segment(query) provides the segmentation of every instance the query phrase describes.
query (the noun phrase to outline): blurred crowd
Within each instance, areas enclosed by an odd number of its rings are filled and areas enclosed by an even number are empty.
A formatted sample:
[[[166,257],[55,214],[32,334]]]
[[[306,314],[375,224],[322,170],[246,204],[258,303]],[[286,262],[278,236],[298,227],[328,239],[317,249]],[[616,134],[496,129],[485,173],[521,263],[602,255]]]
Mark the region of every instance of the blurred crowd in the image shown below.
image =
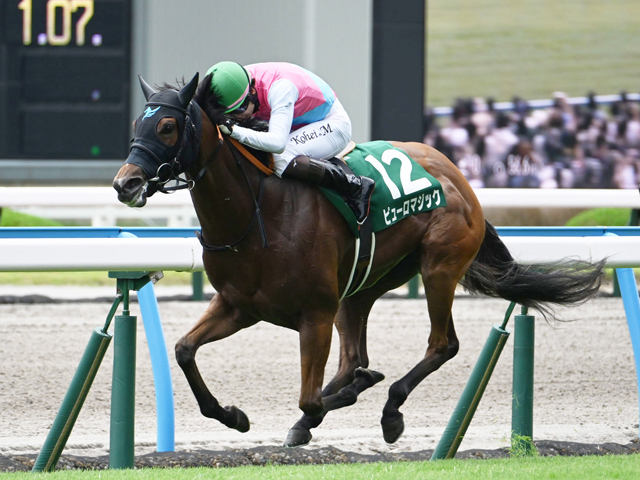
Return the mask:
[[[507,111],[495,111],[492,99],[458,99],[450,117],[436,117],[430,109],[425,112],[424,142],[443,152],[458,166],[473,187],[560,188],[637,188],[640,180],[640,103],[627,100],[627,95],[622,92],[620,101],[605,106],[596,104],[594,95],[590,94],[586,105],[571,105],[563,92],[555,92],[552,107],[544,109],[531,109],[526,101],[519,98],[513,100],[514,109]]]

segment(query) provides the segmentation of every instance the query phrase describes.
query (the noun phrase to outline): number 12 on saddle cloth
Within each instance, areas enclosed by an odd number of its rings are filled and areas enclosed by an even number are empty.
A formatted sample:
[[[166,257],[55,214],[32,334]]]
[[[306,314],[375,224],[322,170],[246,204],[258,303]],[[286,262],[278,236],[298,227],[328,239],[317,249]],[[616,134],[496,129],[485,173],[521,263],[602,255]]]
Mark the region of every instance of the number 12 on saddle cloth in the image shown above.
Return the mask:
[[[412,159],[404,152],[385,141],[376,141],[356,145],[355,149],[342,158],[356,174],[372,178],[377,184],[371,201],[370,214],[373,232],[381,231],[408,216],[446,206],[446,201],[441,184],[420,165]],[[354,234],[358,235],[358,226],[354,215],[344,202],[341,196],[330,190],[322,188],[324,194],[344,216]]]

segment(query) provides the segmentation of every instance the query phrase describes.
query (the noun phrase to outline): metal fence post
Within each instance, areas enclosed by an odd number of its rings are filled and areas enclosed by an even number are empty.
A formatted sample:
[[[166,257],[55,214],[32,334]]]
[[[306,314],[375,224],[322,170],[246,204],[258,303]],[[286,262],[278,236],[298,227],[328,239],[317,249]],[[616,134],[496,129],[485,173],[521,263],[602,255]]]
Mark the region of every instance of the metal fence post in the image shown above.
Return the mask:
[[[129,314],[129,282],[125,279],[118,279],[119,289],[121,284],[127,286],[121,289],[124,295],[123,302],[123,314],[115,317],[114,328],[114,354],[111,405],[110,438],[110,468],[134,468],[134,440],[136,345],[136,317]]]
[[[510,333],[505,327],[515,306],[513,301],[507,310],[502,325],[494,325],[484,346],[468,381],[441,438],[432,455],[431,460],[449,459],[454,457],[471,421]]]
[[[513,366],[512,409],[512,431],[511,440],[512,450],[521,454],[531,453],[533,449],[533,401],[534,379],[534,354],[535,332],[535,317],[528,315],[527,307],[522,306],[520,315],[515,315],[514,354]]]
[[[204,285],[204,276],[202,271],[194,271],[192,274],[192,301],[200,301],[204,300],[204,291],[203,293]]]
[[[413,299],[417,299],[419,294],[420,275],[416,275],[408,282],[408,286],[409,290],[408,294],[408,298]]]
[[[83,355],[45,442],[37,458],[32,471],[37,472],[54,470],[73,428],[112,338],[108,331],[109,326],[123,297],[120,293],[115,299],[102,329],[96,328],[92,334]]]
[[[52,426],[32,470],[34,472],[55,470],[56,465],[65,446],[95,377],[112,337],[106,331],[96,328],[93,332]]]

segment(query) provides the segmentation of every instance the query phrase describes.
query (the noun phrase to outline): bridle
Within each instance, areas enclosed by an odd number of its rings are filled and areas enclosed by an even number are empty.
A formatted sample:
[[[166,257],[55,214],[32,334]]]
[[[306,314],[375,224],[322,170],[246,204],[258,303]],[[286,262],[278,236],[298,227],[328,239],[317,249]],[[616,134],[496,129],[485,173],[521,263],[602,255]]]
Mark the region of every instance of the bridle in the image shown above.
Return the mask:
[[[184,153],[187,147],[191,146],[196,158],[199,151],[200,141],[200,127],[198,118],[198,125],[194,122],[188,110],[182,109],[171,105],[158,103],[148,103],[147,106],[164,106],[181,112],[184,116],[184,125],[179,137],[181,141],[179,149],[175,156],[168,162],[162,162],[155,153],[143,146],[135,143],[132,145],[141,148],[154,157],[160,164],[157,169],[155,176],[147,181],[147,196],[150,197],[157,191],[165,194],[173,193],[178,190],[186,189],[191,190],[195,187],[195,183],[203,176],[207,167],[207,163],[194,179],[186,179],[179,176],[185,171],[187,167],[183,166],[184,160]],[[190,103],[189,110],[198,111],[199,117],[199,107]],[[170,186],[165,185],[173,180],[177,184]],[[192,158],[188,163],[192,162],[196,159]]]
[[[195,233],[204,249],[208,251],[220,251],[231,250],[238,251],[235,247],[247,237],[252,229],[257,219],[260,230],[263,248],[268,246],[263,218],[260,206],[263,197],[264,185],[264,175],[259,174],[259,187],[257,199],[241,159],[242,157],[231,141],[226,141],[216,125],[218,136],[218,143],[196,176],[192,179],[184,179],[179,176],[184,172],[184,168],[181,164],[181,154],[185,147],[186,141],[192,135],[182,135],[183,140],[177,155],[172,159],[171,163],[163,163],[158,168],[156,177],[148,180],[148,184],[156,191],[167,194],[186,188],[191,191],[199,180],[203,177],[212,161],[216,158],[222,147],[226,144],[236,163],[242,172],[254,201],[254,213],[250,222],[246,229],[239,239],[229,244],[218,246],[206,243],[200,231]],[[162,168],[170,173],[165,180],[161,176]],[[189,115],[185,114],[185,131],[190,121]],[[164,185],[172,180],[176,180],[176,185],[168,187]],[[196,135],[192,139],[200,143],[200,137]]]
[[[197,73],[192,80],[179,91],[169,90],[157,92],[140,77],[141,86],[147,100],[146,109],[136,122],[136,135],[132,143],[129,156],[126,161],[140,167],[150,179],[146,182],[145,193],[148,198],[157,191],[164,193],[171,193],[183,189],[192,190],[198,181],[203,177],[212,161],[217,157],[225,143],[227,144],[248,185],[255,207],[251,220],[247,228],[238,240],[226,245],[219,246],[207,244],[199,233],[198,237],[204,249],[210,251],[232,250],[249,235],[257,219],[264,249],[268,246],[260,205],[263,195],[263,185],[264,175],[259,174],[259,189],[257,198],[241,160],[243,156],[238,153],[230,140],[226,141],[217,125],[218,144],[203,164],[198,174],[192,179],[186,179],[179,177],[184,173],[196,162],[199,155],[202,131],[202,117],[201,109],[193,100],[198,78]],[[157,128],[163,118],[174,118],[182,127],[178,138],[179,146],[167,146],[157,136]],[[159,113],[158,119],[144,122]],[[172,186],[165,186],[171,180],[177,183]],[[176,110],[182,116],[175,116]]]

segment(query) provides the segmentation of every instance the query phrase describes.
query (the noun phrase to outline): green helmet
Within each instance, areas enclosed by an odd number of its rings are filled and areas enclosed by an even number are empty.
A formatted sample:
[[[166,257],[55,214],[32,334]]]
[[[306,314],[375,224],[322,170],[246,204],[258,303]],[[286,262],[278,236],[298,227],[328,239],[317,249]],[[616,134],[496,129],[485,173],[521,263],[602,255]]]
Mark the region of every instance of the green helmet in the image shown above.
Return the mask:
[[[207,71],[206,75],[213,73],[211,80],[211,89],[216,96],[219,102],[225,109],[224,113],[228,113],[236,109],[242,104],[249,92],[250,86],[250,75],[241,65],[235,62],[225,61],[216,64]]]

